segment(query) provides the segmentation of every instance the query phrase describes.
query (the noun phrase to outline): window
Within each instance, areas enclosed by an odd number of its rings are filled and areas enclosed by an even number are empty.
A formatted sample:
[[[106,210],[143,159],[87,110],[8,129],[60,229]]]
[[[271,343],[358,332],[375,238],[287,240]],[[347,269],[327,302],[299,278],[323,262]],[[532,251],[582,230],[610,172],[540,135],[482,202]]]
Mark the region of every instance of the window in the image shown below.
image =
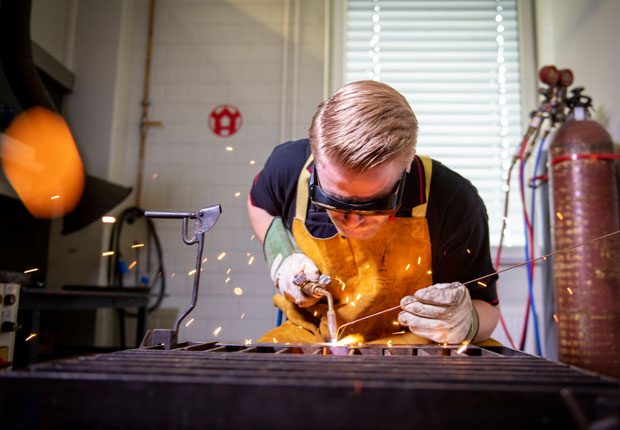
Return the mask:
[[[506,182],[510,162],[521,140],[522,130],[519,41],[516,0],[441,1],[400,0],[348,0],[342,12],[347,23],[342,37],[345,51],[343,69],[344,83],[364,79],[375,79],[393,86],[408,99],[419,121],[418,152],[435,158],[470,180],[477,188],[487,207],[492,245],[498,245],[502,221]],[[509,246],[524,246],[523,224],[518,193],[518,181],[513,180],[505,244]],[[519,178],[515,171],[512,178]]]

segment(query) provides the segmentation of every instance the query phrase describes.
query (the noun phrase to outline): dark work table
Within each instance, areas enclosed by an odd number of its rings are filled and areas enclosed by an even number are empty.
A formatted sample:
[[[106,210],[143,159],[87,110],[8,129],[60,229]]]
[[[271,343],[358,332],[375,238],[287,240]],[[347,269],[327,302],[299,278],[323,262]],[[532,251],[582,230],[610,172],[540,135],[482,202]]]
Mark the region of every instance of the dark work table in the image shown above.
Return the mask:
[[[113,288],[81,286],[67,286],[62,289],[30,288],[20,288],[19,311],[32,311],[30,330],[34,333],[38,333],[40,326],[41,311],[46,310],[90,309],[109,308],[119,309],[132,308],[137,308],[137,332],[136,337],[138,345],[145,334],[147,310],[150,297],[149,288],[142,287]],[[34,363],[36,359],[37,337],[30,342],[29,364]]]

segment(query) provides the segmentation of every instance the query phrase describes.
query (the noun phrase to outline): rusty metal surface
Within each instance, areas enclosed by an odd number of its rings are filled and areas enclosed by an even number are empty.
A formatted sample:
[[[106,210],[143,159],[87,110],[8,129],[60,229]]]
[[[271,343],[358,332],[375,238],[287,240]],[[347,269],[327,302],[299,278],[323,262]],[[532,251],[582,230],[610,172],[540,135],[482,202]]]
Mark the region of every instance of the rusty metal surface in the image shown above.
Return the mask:
[[[620,382],[503,347],[487,348],[470,347],[460,356],[455,348],[372,345],[338,348],[336,356],[328,346],[268,344],[248,345],[182,344],[174,350],[153,347],[37,365],[28,370],[0,375],[0,420],[5,428],[176,428],[393,428],[397,426],[433,428],[463,427],[464,423],[476,422],[476,428],[579,428],[575,416],[581,414],[589,423],[601,417],[598,402],[620,402]],[[569,393],[572,406],[565,401],[562,393]]]
[[[553,263],[555,284],[556,310],[558,321],[559,360],[619,378],[620,370],[620,243],[618,236],[602,240],[595,245],[589,245],[555,256]],[[555,250],[615,231],[619,229],[618,198],[614,164],[612,160],[593,159],[564,160],[552,165],[550,175],[553,192],[553,245]],[[551,159],[579,154],[613,154],[611,136],[595,121],[573,121],[566,122],[558,132],[551,146]]]

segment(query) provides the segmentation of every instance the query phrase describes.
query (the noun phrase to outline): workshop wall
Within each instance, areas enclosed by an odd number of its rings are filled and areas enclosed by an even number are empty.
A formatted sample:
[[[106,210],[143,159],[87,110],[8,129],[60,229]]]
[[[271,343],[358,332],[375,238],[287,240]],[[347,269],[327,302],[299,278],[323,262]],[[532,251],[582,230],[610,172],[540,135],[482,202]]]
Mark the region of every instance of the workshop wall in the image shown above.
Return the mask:
[[[275,145],[289,139],[305,137],[313,113],[323,97],[324,3],[319,1],[183,1],[157,1],[153,42],[149,116],[151,121],[162,121],[163,127],[149,129],[146,150],[142,208],[146,210],[187,211],[219,203],[223,212],[219,221],[207,235],[199,300],[190,326],[181,328],[180,339],[205,340],[215,338],[214,332],[219,326],[218,340],[242,342],[246,339],[255,339],[275,325],[276,315],[271,299],[275,290],[269,277],[259,241],[255,240],[247,218],[246,201],[251,183]],[[139,1],[132,12],[132,38],[128,56],[131,66],[127,99],[126,151],[122,154],[125,183],[135,183],[147,29],[148,1]],[[156,224],[164,248],[168,295],[161,307],[184,310],[190,302],[194,277],[188,274],[195,266],[196,247],[182,244],[180,220],[157,220]],[[243,122],[239,131],[230,137],[220,137],[209,130],[208,119],[211,111],[220,104],[231,104],[241,112]]]

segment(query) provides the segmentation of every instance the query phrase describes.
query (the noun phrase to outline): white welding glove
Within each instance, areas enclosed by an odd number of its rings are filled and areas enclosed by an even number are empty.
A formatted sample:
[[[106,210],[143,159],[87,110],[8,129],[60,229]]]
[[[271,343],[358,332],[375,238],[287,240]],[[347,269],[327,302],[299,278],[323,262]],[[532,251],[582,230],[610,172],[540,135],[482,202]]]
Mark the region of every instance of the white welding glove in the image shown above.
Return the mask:
[[[409,327],[410,331],[417,335],[434,341],[438,343],[457,344],[467,339],[471,341],[478,332],[478,320],[476,311],[471,302],[469,291],[464,285],[458,282],[437,284],[419,290],[412,296],[407,296],[401,299],[401,306],[404,310],[399,315],[398,319],[401,324]]]
[[[286,257],[277,270],[273,279],[276,286],[285,297],[290,301],[295,303],[301,307],[306,307],[311,306],[318,302],[320,298],[305,295],[299,286],[294,283],[294,277],[300,273],[304,273],[307,281],[312,282],[317,282],[319,278],[320,273],[318,268],[313,261],[304,254],[296,252]]]

